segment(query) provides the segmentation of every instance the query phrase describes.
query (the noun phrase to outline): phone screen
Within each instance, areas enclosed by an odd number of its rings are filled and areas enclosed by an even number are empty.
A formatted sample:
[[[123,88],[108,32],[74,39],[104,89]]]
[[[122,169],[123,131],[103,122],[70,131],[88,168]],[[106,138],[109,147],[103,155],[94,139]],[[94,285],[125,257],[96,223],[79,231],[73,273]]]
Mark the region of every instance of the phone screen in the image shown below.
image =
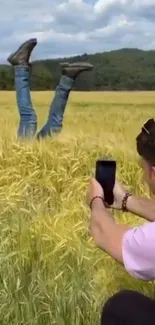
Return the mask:
[[[104,191],[104,196],[105,200],[108,205],[112,205],[114,201],[113,188],[114,190],[116,171],[116,162],[114,161],[108,161],[100,160],[96,162],[96,179],[102,187]]]

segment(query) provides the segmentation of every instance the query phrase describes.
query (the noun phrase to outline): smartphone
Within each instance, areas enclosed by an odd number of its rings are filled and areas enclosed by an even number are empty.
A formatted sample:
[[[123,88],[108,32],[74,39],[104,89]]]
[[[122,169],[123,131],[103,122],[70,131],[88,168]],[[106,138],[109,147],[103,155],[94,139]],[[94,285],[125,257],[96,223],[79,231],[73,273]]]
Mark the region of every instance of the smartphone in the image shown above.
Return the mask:
[[[104,195],[105,201],[108,205],[112,205],[114,201],[113,189],[114,189],[116,173],[116,161],[112,161],[98,160],[96,163],[96,179],[102,187],[104,191]]]

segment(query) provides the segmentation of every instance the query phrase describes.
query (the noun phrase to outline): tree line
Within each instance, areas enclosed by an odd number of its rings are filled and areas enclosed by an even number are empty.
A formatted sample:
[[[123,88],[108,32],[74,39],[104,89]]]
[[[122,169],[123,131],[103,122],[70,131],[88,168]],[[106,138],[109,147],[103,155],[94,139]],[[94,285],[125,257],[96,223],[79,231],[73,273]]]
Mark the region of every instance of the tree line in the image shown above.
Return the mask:
[[[78,77],[75,84],[74,89],[78,91],[108,90],[155,90],[155,51],[144,51],[136,49],[122,49],[120,50],[101,53],[97,53],[93,55],[83,54],[83,55],[74,57],[54,60],[42,60],[33,62],[31,73],[31,90],[44,90],[55,89],[59,81],[61,72],[60,67],[60,62],[64,60],[70,62],[84,61],[92,63],[95,69],[91,72],[86,72]],[[14,90],[14,72],[12,67],[8,65],[0,65],[0,90]]]

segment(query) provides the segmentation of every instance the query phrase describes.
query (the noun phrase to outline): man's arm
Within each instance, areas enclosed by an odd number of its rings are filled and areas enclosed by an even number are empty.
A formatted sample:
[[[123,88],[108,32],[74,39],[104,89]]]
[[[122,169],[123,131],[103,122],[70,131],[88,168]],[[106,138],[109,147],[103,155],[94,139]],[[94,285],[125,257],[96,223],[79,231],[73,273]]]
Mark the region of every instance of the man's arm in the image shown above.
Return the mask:
[[[133,195],[129,197],[128,197],[126,206],[128,211],[138,216],[150,221],[155,221],[155,200],[142,197],[138,197],[134,195]],[[124,196],[125,198],[126,191],[120,183],[116,180],[114,190],[114,203],[112,207],[115,209],[121,210],[122,208],[122,203]]]
[[[101,199],[95,199],[92,205],[91,217],[91,221],[90,228],[92,236],[97,246],[98,246],[119,262],[123,264],[122,247],[122,243],[124,234],[130,229],[127,225],[122,225],[116,224],[110,212],[106,210],[106,209]]]
[[[133,196],[129,196],[127,202],[127,210],[132,213],[147,220],[151,221],[155,221],[155,200],[151,199],[144,198]]]
[[[90,184],[88,194],[88,203],[91,209],[91,233],[97,246],[98,246],[118,261],[123,264],[128,273],[135,277],[146,281],[150,280],[155,279],[155,267],[154,263],[155,259],[155,222],[149,222],[141,226],[134,228],[130,228],[126,225],[117,225],[113,219],[112,214],[108,211],[106,209],[103,202],[104,194],[102,189],[98,182],[93,179]],[[122,205],[122,200],[124,193],[118,183],[116,183],[115,188],[115,201],[113,207],[119,209]],[[139,211],[142,214],[143,211],[136,210],[138,215]],[[128,205],[132,204],[129,200]],[[150,205],[150,200],[149,202],[145,203]],[[145,212],[145,217],[147,215]]]

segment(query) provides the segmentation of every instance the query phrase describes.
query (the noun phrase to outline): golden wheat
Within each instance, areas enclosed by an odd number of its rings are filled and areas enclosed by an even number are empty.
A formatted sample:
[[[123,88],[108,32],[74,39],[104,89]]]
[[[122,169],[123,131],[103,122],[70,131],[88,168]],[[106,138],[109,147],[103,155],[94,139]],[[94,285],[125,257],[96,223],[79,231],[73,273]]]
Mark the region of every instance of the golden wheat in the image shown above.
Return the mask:
[[[142,182],[142,173],[138,166],[138,162],[135,147],[135,138],[140,129],[143,122],[154,115],[155,105],[155,94],[147,92],[123,93],[72,93],[68,105],[65,116],[64,127],[60,135],[39,143],[34,140],[25,143],[16,141],[16,133],[18,118],[14,92],[0,92],[0,228],[1,232],[0,241],[0,324],[7,325],[80,325],[84,324],[94,325],[98,322],[102,305],[107,298],[121,288],[136,288],[150,296],[155,295],[152,283],[145,284],[132,278],[108,256],[94,246],[89,234],[89,212],[85,203],[85,196],[88,183],[94,169],[96,159],[103,157],[112,157],[118,161],[118,177],[133,190],[137,193],[147,194],[147,189]],[[50,92],[32,93],[34,105],[36,109],[40,126],[45,122],[51,97]],[[131,215],[117,213],[115,217],[122,222],[134,225],[142,221]]]

